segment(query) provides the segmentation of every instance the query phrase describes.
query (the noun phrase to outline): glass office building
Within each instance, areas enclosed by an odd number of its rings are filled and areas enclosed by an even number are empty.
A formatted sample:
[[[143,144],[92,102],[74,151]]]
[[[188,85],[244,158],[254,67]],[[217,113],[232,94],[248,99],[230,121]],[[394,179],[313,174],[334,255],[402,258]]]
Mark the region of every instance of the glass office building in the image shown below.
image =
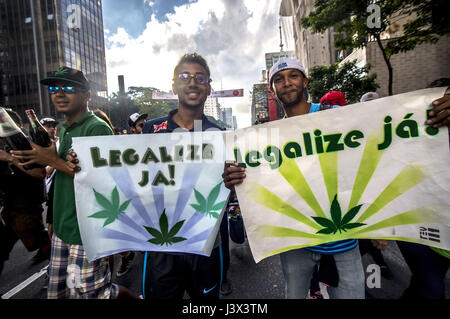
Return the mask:
[[[40,79],[53,73],[58,67],[63,65],[79,69],[84,73],[90,82],[92,91],[91,107],[105,107],[107,103],[107,88],[102,6],[101,0],[0,0],[0,105],[10,107],[23,115],[26,108],[33,108],[41,115],[53,115],[61,118],[62,116],[55,113],[45,87],[39,84]]]

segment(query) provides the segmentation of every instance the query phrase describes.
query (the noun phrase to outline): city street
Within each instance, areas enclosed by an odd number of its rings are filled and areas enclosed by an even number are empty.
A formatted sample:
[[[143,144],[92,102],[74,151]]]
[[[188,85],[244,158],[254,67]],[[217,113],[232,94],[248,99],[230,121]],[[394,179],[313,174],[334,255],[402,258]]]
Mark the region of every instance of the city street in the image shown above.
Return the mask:
[[[240,245],[231,242],[231,263],[228,275],[233,287],[233,292],[229,295],[221,298],[226,299],[284,299],[284,282],[278,256],[273,256],[264,260],[257,264],[254,262],[247,242]],[[10,259],[6,264],[0,279],[0,294],[2,298],[21,299],[45,299],[45,274],[39,277],[35,274],[40,272],[47,265],[47,261],[31,267],[30,260],[34,254],[27,252],[22,243],[18,242],[14,248]],[[408,284],[410,276],[410,272],[394,242],[390,242],[384,254],[385,259],[394,274],[391,281],[381,277],[381,288],[366,288],[366,299],[397,299]],[[135,257],[130,271],[125,275],[119,278],[113,277],[114,281],[127,287],[138,295],[142,294],[142,268],[143,254],[138,253]],[[447,273],[446,282],[446,298],[450,297],[450,273]],[[362,259],[366,270],[368,265],[373,263],[372,257],[365,255]],[[20,285],[33,275],[37,278],[20,290]],[[120,259],[115,257],[115,269],[120,266]],[[4,295],[11,291],[16,293]],[[368,272],[366,277],[372,273]]]

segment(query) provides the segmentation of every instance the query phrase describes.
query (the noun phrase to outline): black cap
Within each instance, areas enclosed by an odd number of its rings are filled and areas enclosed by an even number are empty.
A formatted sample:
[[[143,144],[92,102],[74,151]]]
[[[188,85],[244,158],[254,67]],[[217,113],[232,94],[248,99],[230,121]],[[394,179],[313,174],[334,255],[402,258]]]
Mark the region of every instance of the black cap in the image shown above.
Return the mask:
[[[89,83],[82,71],[63,66],[55,70],[54,74],[48,77],[41,80],[40,83],[46,85],[50,85],[58,81],[67,82],[81,87],[89,90],[90,86]]]

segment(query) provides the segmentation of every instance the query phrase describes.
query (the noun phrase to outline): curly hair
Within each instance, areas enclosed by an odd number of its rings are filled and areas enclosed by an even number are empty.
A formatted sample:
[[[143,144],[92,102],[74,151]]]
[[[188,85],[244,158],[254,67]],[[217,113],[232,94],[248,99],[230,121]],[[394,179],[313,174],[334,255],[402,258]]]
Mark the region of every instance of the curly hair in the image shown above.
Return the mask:
[[[209,79],[210,75],[210,70],[206,61],[202,56],[196,53],[187,53],[181,57],[179,61],[174,69],[174,79],[176,78],[179,67],[183,64],[198,64],[202,66],[205,70],[208,77]]]

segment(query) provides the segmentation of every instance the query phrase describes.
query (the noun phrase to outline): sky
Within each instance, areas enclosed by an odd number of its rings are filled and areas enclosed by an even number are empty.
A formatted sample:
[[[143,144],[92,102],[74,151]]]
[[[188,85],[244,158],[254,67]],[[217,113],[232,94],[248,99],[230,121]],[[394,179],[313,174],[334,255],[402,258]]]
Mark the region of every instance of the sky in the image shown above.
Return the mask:
[[[118,91],[117,75],[124,75],[125,87],[134,86],[154,87],[166,92],[171,89],[173,69],[181,56],[186,53],[196,52],[202,55],[207,61],[211,71],[212,85],[213,90],[244,89],[244,97],[223,98],[218,100],[222,106],[232,108],[239,128],[250,126],[251,92],[253,84],[261,82],[261,74],[265,67],[265,53],[279,51],[279,18],[278,13],[281,0],[125,0],[103,0],[103,18],[105,37],[108,86],[108,94]],[[293,46],[286,42],[284,50],[293,50]]]

